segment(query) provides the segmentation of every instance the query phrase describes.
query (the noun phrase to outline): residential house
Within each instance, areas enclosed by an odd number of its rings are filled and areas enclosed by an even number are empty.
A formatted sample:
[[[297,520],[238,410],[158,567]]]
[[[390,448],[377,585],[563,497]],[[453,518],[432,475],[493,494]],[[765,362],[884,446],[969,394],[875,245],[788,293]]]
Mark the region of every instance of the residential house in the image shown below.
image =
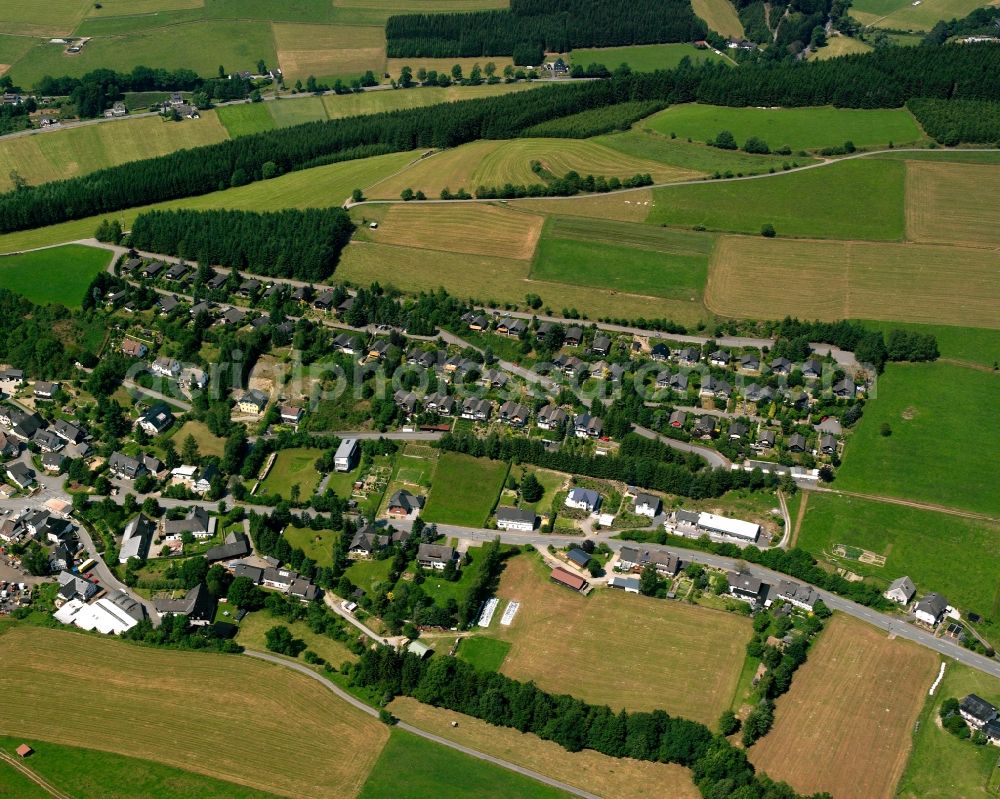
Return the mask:
[[[205,508],[198,506],[192,506],[186,516],[181,519],[166,520],[162,521],[162,530],[165,540],[180,540],[185,533],[190,533],[195,539],[208,539],[215,535],[217,519],[211,516]]]
[[[687,391],[688,385],[688,375],[679,372],[669,376],[667,387],[672,391],[678,393],[683,393]]]
[[[78,599],[83,602],[88,602],[100,589],[98,585],[83,577],[64,570],[58,574],[57,580],[60,587],[56,594],[54,603],[57,608],[74,599]]]
[[[181,363],[177,360],[166,356],[155,359],[151,366],[151,371],[153,374],[169,378],[176,379],[181,374]]]
[[[917,603],[914,609],[916,620],[933,627],[937,625],[948,609],[948,603],[946,598],[939,594],[935,593],[931,593],[926,596]]]
[[[335,293],[331,290],[327,290],[318,295],[313,301],[313,307],[321,311],[329,311],[333,305],[335,297]]]
[[[756,448],[761,450],[774,449],[776,436],[773,430],[762,429],[758,435]]]
[[[522,319],[513,319],[509,317],[505,317],[496,324],[495,332],[501,335],[505,335],[509,337],[519,337],[523,332],[527,331],[528,327],[527,322]]]
[[[749,402],[759,403],[773,401],[774,391],[768,386],[761,386],[756,383],[752,383],[744,388],[743,393],[744,398]]]
[[[715,417],[710,415],[703,415],[698,417],[698,421],[696,422],[692,432],[697,437],[705,439],[710,438],[715,434],[717,427],[717,421]]]
[[[383,360],[391,345],[388,339],[383,338],[381,339],[376,339],[368,348],[366,359],[369,361],[378,361]]]
[[[342,333],[335,337],[333,341],[333,346],[335,350],[341,353],[349,355],[354,355],[360,351],[356,335],[346,333]]]
[[[24,374],[23,370],[14,368],[5,368],[0,371],[0,381],[5,382],[10,382],[18,386],[24,384]]]
[[[659,343],[652,346],[650,350],[650,356],[653,361],[666,361],[670,356],[670,351],[668,346],[662,343]]]
[[[815,359],[809,359],[802,365],[802,375],[807,379],[815,379],[820,377],[822,373],[822,363]]]
[[[239,286],[236,293],[241,296],[249,298],[261,288],[263,284],[258,280],[251,278],[246,278]]]
[[[176,297],[163,294],[158,294],[157,303],[159,310],[162,315],[166,315],[173,311],[180,303]]]
[[[789,437],[787,444],[788,451],[799,453],[804,452],[806,448],[806,438],[801,434],[794,434]]]
[[[741,422],[735,421],[730,424],[728,432],[728,436],[730,440],[736,440],[734,441],[742,440],[747,435],[748,431],[747,425]]]
[[[902,576],[893,581],[883,595],[891,601],[903,606],[907,606],[916,594],[916,588],[911,579],[907,576]]]
[[[109,469],[113,477],[121,479],[133,480],[146,472],[146,468],[141,461],[132,457],[116,451],[111,456],[109,460]]]
[[[200,583],[187,592],[182,599],[158,599],[153,602],[158,613],[162,615],[176,615],[186,617],[189,624],[193,626],[206,626],[213,622],[217,606],[217,601],[204,583]]]
[[[343,318],[353,307],[355,300],[354,296],[348,296],[337,305],[335,312],[338,318]]]
[[[233,573],[234,577],[246,577],[252,581],[254,585],[259,585],[262,581],[264,573],[264,569],[241,562],[237,562],[233,569]]]
[[[755,373],[760,371],[760,360],[756,356],[749,354],[739,357],[739,369],[744,372],[750,372]]]
[[[728,591],[730,595],[753,604],[757,603],[760,599],[765,586],[760,579],[748,573],[728,572],[727,578]]]
[[[837,452],[837,440],[832,434],[824,434],[820,440],[820,449],[823,454],[828,455],[835,455]]]
[[[552,430],[557,428],[564,424],[567,419],[567,414],[562,408],[551,405],[547,405],[538,412],[537,421],[537,425],[540,429],[547,430]]]
[[[521,509],[505,506],[501,506],[496,509],[496,521],[498,529],[507,530],[515,530],[525,532],[529,532],[534,529],[536,520],[536,515],[533,510]]]
[[[998,708],[989,702],[975,694],[969,694],[962,699],[959,704],[959,711],[963,719],[976,729],[981,729],[987,724],[998,719]]]
[[[144,560],[148,555],[150,546],[155,530],[155,523],[144,515],[140,513],[126,525],[119,550],[119,563],[126,564],[132,557]]]
[[[832,386],[832,391],[835,396],[842,399],[854,398],[856,394],[856,384],[849,378],[845,378]]]
[[[480,332],[489,328],[489,318],[484,314],[477,314],[469,313],[462,317],[467,323],[468,329],[476,332]]]
[[[611,347],[611,340],[609,336],[601,334],[596,334],[591,345],[590,351],[595,355],[604,356],[608,355]]]
[[[49,430],[37,430],[31,440],[43,452],[55,452],[62,449],[65,445],[65,441],[53,432]]]
[[[268,395],[264,392],[258,389],[251,389],[245,393],[238,399],[237,404],[240,412],[247,414],[259,415],[263,413],[268,403]]]
[[[168,280],[174,282],[186,282],[191,276],[194,270],[185,264],[181,263],[176,263],[168,268],[164,276]]]
[[[581,344],[583,337],[583,332],[581,328],[577,326],[574,326],[567,329],[565,333],[564,341],[567,346],[578,346]]]
[[[191,306],[189,313],[192,319],[196,319],[203,314],[205,314],[210,317],[214,315],[215,306],[214,303],[207,301],[202,301]]]
[[[394,402],[399,409],[408,417],[416,413],[418,406],[418,397],[412,392],[408,392],[403,389],[398,389],[394,395]]]
[[[627,571],[637,571],[651,564],[660,576],[674,576],[680,571],[680,559],[672,553],[633,546],[623,546],[619,552],[619,567]]]
[[[678,429],[682,429],[686,421],[687,414],[685,411],[675,410],[669,416],[668,423],[671,428]]]
[[[771,361],[769,365],[770,370],[775,374],[784,376],[790,374],[792,367],[792,362],[782,356]]]
[[[776,594],[768,597],[772,600],[781,599],[800,609],[811,612],[820,598],[818,594],[811,586],[799,584],[789,580],[782,580],[777,584]]]
[[[687,347],[680,350],[676,355],[677,361],[683,365],[692,366],[700,361],[701,354],[699,349],[692,347]]]
[[[441,392],[437,392],[424,397],[424,406],[426,411],[442,416],[448,416],[454,414],[455,405],[455,401],[453,397]]]
[[[280,409],[280,415],[281,421],[287,424],[298,424],[301,420],[304,412],[302,408],[294,405],[283,405]]]
[[[61,471],[66,460],[65,456],[58,452],[46,452],[41,457],[41,463],[46,472],[57,474]]]
[[[503,388],[509,381],[507,374],[500,370],[493,369],[489,369],[484,371],[480,379],[480,383],[484,386],[494,388]]]
[[[399,489],[389,498],[387,509],[387,515],[394,517],[406,517],[417,514],[423,506],[424,502],[424,498],[413,494],[409,491],[405,489]]]
[[[349,547],[348,554],[357,558],[370,558],[389,544],[389,537],[379,534],[376,529],[369,525],[356,532]]]
[[[732,357],[729,351],[723,349],[719,349],[711,353],[708,357],[709,364],[719,368],[724,368],[728,367]]]
[[[65,420],[59,419],[53,424],[52,431],[63,440],[69,443],[78,443],[86,437],[85,431],[81,428]]]
[[[574,429],[576,437],[581,438],[595,438],[600,437],[603,431],[603,421],[598,417],[592,416],[588,413],[583,413],[575,417],[574,422]]]
[[[461,414],[462,418],[482,422],[486,422],[492,413],[493,403],[486,399],[478,399],[474,397],[469,397],[463,402]]]
[[[633,513],[651,518],[655,518],[660,512],[662,505],[660,498],[658,496],[644,492],[637,492],[635,498]]]
[[[601,503],[601,497],[599,493],[593,490],[576,487],[570,490],[566,497],[564,503],[567,508],[583,510],[589,513],[593,513],[597,511]]]
[[[150,278],[153,279],[157,278],[166,266],[163,262],[155,260],[146,264],[140,271],[140,277]]]
[[[20,451],[20,444],[12,437],[0,432],[0,457],[8,458],[16,456]]]
[[[174,420],[173,414],[165,403],[156,403],[151,407],[139,418],[137,423],[148,435],[153,436],[158,435],[167,429],[173,424]]]
[[[39,381],[35,383],[33,392],[35,400],[52,400],[61,388],[61,384],[57,382]]]
[[[419,545],[416,558],[418,565],[422,568],[440,570],[444,570],[448,564],[456,561],[457,555],[456,551],[450,546],[423,543]]]
[[[126,337],[121,344],[121,352],[127,356],[137,358],[144,358],[148,351],[147,345],[132,338]]]
[[[500,406],[499,413],[499,417],[501,421],[507,424],[518,427],[522,427],[528,422],[530,415],[530,409],[525,405],[511,401],[507,401]]]
[[[700,396],[705,397],[716,397],[724,400],[728,400],[732,393],[732,386],[726,381],[720,380],[708,374],[702,382],[700,389]]]
[[[335,453],[334,460],[334,469],[338,472],[349,472],[354,468],[358,461],[360,451],[360,447],[358,439],[349,438],[341,441]]]
[[[21,490],[25,490],[35,483],[35,472],[22,462],[14,462],[6,466],[6,475],[9,481],[16,487]]]

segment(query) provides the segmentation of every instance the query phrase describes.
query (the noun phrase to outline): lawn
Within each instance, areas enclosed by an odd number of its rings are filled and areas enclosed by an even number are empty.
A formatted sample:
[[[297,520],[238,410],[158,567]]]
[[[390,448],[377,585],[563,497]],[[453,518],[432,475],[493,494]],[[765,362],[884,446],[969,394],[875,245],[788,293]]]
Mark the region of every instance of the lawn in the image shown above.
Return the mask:
[[[16,83],[26,86],[34,85],[44,75],[68,75],[77,77],[101,67],[127,73],[139,64],[168,69],[188,68],[204,76],[215,76],[220,63],[229,71],[254,68],[259,58],[270,64],[277,63],[271,26],[267,21],[247,20],[198,19],[184,24],[137,28],[130,19],[133,30],[116,35],[98,35],[88,42],[80,53],[72,56],[65,54],[64,48],[43,42],[37,44],[12,66],[9,74]]]
[[[304,551],[305,555],[321,566],[332,566],[332,547],[338,534],[330,530],[316,530],[290,525],[284,529],[283,535],[290,545]]]
[[[173,437],[174,442],[179,452],[182,447],[186,438],[190,435],[194,437],[198,445],[199,453],[203,456],[223,457],[225,446],[225,439],[214,435],[202,421],[189,420],[179,429]]]
[[[523,556],[510,561],[502,577],[498,596],[522,603],[512,626],[495,634],[513,645],[502,667],[502,673],[520,680],[534,680],[545,690],[570,693],[595,704],[607,704],[613,709],[643,710],[664,709],[669,713],[713,725],[724,708],[729,708],[743,661],[743,649],[750,636],[750,621],[734,614],[602,589],[587,598],[548,581],[548,569],[532,556]]]
[[[127,228],[142,211],[187,208],[198,210],[217,208],[237,210],[258,210],[263,207],[284,208],[328,207],[341,205],[355,187],[366,187],[399,169],[415,156],[410,153],[394,153],[375,157],[344,162],[294,172],[269,180],[199,196],[134,208],[114,214],[115,218],[123,219]],[[0,235],[0,253],[18,251],[91,237],[104,216],[100,215],[32,230]]]
[[[725,236],[720,239],[711,262],[705,298],[706,307],[721,315],[742,318],[781,318],[787,315],[831,321],[855,317],[932,324],[961,324],[1000,328],[1000,275],[995,268],[996,256],[990,250],[929,245]],[[761,290],[767,286],[781,287],[778,291]],[[884,302],[890,292],[894,302]]]
[[[481,459],[445,451],[439,459],[433,478],[433,487],[422,516],[429,522],[482,528],[493,508],[510,467],[506,462]]]
[[[281,100],[264,104],[278,127],[292,126],[314,121],[327,121],[327,116],[322,97],[300,97],[289,100]]]
[[[291,498],[294,486],[299,485],[298,496],[302,499],[307,499],[314,493],[322,475],[315,469],[315,462],[323,454],[323,450],[312,448],[292,448],[279,451],[276,460],[260,488],[263,493],[279,495],[286,499]]]
[[[659,44],[601,48],[586,48],[573,50],[570,54],[570,63],[587,67],[592,64],[602,64],[613,71],[625,62],[635,72],[651,72],[657,70],[674,69],[684,57],[695,63],[708,61],[732,64],[730,60],[718,55],[712,49],[699,49],[687,43]]]
[[[345,661],[356,662],[358,657],[343,643],[327,636],[313,633],[304,621],[290,623],[286,620],[273,616],[265,609],[248,614],[239,624],[239,632],[236,639],[238,643],[250,649],[266,651],[265,633],[275,626],[282,625],[288,627],[294,637],[303,640],[309,649],[315,652],[339,669]]]
[[[691,103],[671,107],[651,117],[646,124],[649,128],[666,135],[673,133],[682,138],[690,138],[703,143],[713,140],[721,130],[731,131],[740,147],[750,137],[763,138],[773,149],[787,145],[794,150],[810,150],[841,145],[850,140],[858,147],[878,146],[885,147],[890,141],[897,145],[921,140],[924,136],[912,115],[904,109],[864,110],[825,107],[771,109],[723,107]]]
[[[889,365],[878,382],[878,399],[868,403],[858,428],[848,442],[836,484],[838,488],[907,498],[1000,516],[1000,495],[996,490],[995,476],[1000,472],[1000,452],[989,443],[1000,440],[1000,419],[993,413],[985,412],[984,401],[998,395],[998,375],[962,367],[936,363],[915,365]],[[891,436],[881,436],[882,424],[890,425]]]
[[[854,619],[838,615],[831,619],[803,666],[796,673],[790,691],[777,699],[774,728],[750,750],[750,760],[772,778],[785,781],[802,794],[826,790],[839,799],[890,799],[906,766],[913,727],[940,662],[937,655],[913,643],[889,639],[885,633]]]
[[[194,795],[202,799],[273,799],[275,795],[177,768],[172,768],[150,760],[142,760],[93,749],[61,745],[33,739],[26,741],[22,738],[0,737],[0,748],[11,754],[22,743],[27,742],[36,751],[25,764],[55,787],[79,799],[131,799],[188,799]],[[0,776],[0,796],[10,796],[19,799],[41,799],[50,795],[5,764],[1,764]]]
[[[891,161],[856,159],[802,172],[750,180],[659,188],[654,190],[654,204],[647,221],[652,224],[692,227],[700,225],[709,229],[758,234],[765,223],[773,225],[779,236],[900,241],[904,234],[904,165]]]
[[[550,218],[547,222],[532,265],[531,276],[538,279],[578,284],[699,303],[707,276],[708,258],[716,239],[713,235],[661,229],[613,221],[601,222],[571,218]]]
[[[496,672],[500,669],[510,649],[511,643],[484,636],[473,636],[462,639],[458,651],[458,657],[468,662],[480,670]]]
[[[392,565],[392,558],[382,560],[355,560],[348,568],[345,573],[352,583],[367,592],[371,591],[375,583],[387,581]]]
[[[97,274],[105,269],[111,261],[111,254],[106,250],[74,244],[17,255],[11,255],[0,258],[0,287],[17,293],[38,304],[60,304],[72,309],[79,308],[87,289]]]
[[[913,750],[897,791],[898,799],[986,799],[989,795],[985,789],[986,783],[997,762],[997,750],[989,746],[976,746],[958,739],[940,727],[938,723],[938,713],[941,703],[947,698],[960,699],[970,693],[974,693],[1000,706],[1000,680],[954,662],[948,662],[944,677],[935,696],[927,701],[919,722],[919,727],[913,737]]]
[[[978,612],[985,617],[1000,618],[1000,526],[936,512],[852,497],[810,493],[797,545],[818,557],[874,579],[883,587],[901,575],[909,575],[923,593],[939,591],[961,610]],[[838,544],[865,549],[886,557],[885,567],[832,557],[833,547]]]
[[[207,111],[198,119],[172,123],[157,117],[127,118],[113,122],[40,132],[32,135],[0,138],[0,192],[12,188],[10,173],[15,171],[31,185],[74,177],[106,167],[165,154],[181,149],[215,143],[229,137],[213,111]]]
[[[906,202],[908,239],[920,242],[942,243],[987,248],[995,252],[1000,246],[1000,165],[924,162],[907,162]],[[996,326],[1000,326],[1000,313],[996,313]]]
[[[46,739],[71,745],[84,740],[94,749],[142,758],[289,797],[312,796],[334,799],[354,797],[366,779],[388,735],[385,726],[341,701],[312,680],[286,669],[243,657],[148,648],[79,633],[33,628],[15,628],[3,634],[6,665],[0,678],[0,687],[5,697],[5,731],[9,736]],[[254,768],[247,769],[247,753],[252,753]],[[65,697],[76,697],[71,708]]]
[[[228,105],[220,107],[217,111],[218,118],[232,138],[274,129],[276,127],[274,119],[267,108],[271,104],[262,103],[248,103],[236,105]]]
[[[552,741],[543,740],[531,733],[521,733],[514,729],[494,726],[478,719],[451,711],[426,705],[406,696],[393,701],[389,707],[392,713],[407,722],[447,739],[506,760],[608,799],[618,799],[623,796],[646,796],[654,784],[657,794],[672,799],[696,799],[701,796],[692,783],[689,769],[676,765],[629,759],[612,758],[592,750],[571,753]]]
[[[511,799],[558,799],[569,795],[527,777],[400,730],[394,729],[358,799],[436,799],[445,795],[451,799],[480,799],[485,796],[500,796]]]

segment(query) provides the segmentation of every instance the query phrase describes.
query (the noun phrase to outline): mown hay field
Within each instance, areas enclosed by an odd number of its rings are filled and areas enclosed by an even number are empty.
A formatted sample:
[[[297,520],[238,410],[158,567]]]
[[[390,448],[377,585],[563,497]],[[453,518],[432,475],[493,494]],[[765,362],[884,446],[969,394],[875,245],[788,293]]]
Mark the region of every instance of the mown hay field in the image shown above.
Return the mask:
[[[796,672],[790,691],[776,701],[775,727],[750,750],[750,760],[773,778],[786,781],[800,793],[827,791],[839,799],[890,799],[907,763],[913,727],[938,668],[939,658],[930,651],[912,643],[889,639],[885,632],[848,617],[833,616],[803,666]]]
[[[568,198],[525,199],[511,202],[511,206],[530,211],[602,220],[613,220],[625,222],[643,222],[649,214],[653,204],[653,191],[648,188],[624,193],[587,195]]]
[[[682,59],[686,58],[695,63],[710,61],[732,65],[730,60],[718,55],[712,49],[699,49],[688,43],[677,43],[598,48],[583,48],[571,51],[567,59],[574,65],[588,66],[592,64],[601,64],[613,71],[624,63],[635,71],[654,71],[660,69],[671,69],[677,67]],[[731,9],[733,18],[740,24],[732,5],[723,0]],[[707,1],[714,4],[714,0]]]
[[[310,75],[322,79],[356,77],[371,69],[379,78],[385,67],[385,37],[383,27],[374,27],[299,24],[293,23],[274,23],[273,29],[278,61],[287,81],[304,80]]]
[[[388,707],[392,713],[404,721],[449,740],[478,750],[610,799],[626,795],[641,796],[654,784],[659,794],[674,799],[696,799],[700,796],[693,784],[688,770],[676,765],[610,757],[591,750],[571,753],[552,741],[545,741],[530,733],[522,733],[510,728],[497,727],[475,718],[452,711],[423,704],[409,697],[400,697]]]
[[[951,163],[907,162],[906,205],[907,235],[912,241],[957,244],[995,249],[1000,248],[1000,166]]]
[[[33,0],[6,0],[0,7],[0,27],[5,33],[29,36],[62,36],[71,33],[83,18],[92,4],[86,0],[47,0],[43,4]]]
[[[454,192],[464,188],[471,193],[475,188],[471,178],[482,159],[502,145],[500,141],[480,140],[452,149],[428,154],[405,169],[370,187],[366,194],[371,198],[384,199],[399,199],[401,192],[407,188],[424,191],[428,199],[437,199],[444,187]]]
[[[845,55],[869,52],[872,48],[859,40],[845,35],[836,35],[830,37],[826,46],[811,52],[809,56],[809,60],[826,60]]]
[[[932,324],[957,324],[1000,329],[1000,273],[996,268],[996,253],[978,249],[929,245],[793,240],[725,236],[720,239],[711,262],[705,298],[706,306],[719,315],[743,318],[781,318],[787,315],[828,320],[851,318],[894,320]]]
[[[330,119],[426,106],[442,103],[488,97],[538,88],[538,84],[519,83],[472,86],[428,87],[345,94],[341,95],[327,94],[321,98]],[[386,69],[398,79],[398,69],[391,66]]]
[[[925,0],[917,5],[911,0],[860,0],[856,7],[852,6],[851,14],[863,24],[897,30],[929,30],[940,20],[960,19],[984,5],[980,0]],[[991,6],[996,3],[986,3]]]
[[[156,14],[166,11],[197,9],[205,7],[205,0],[101,0],[100,4],[93,4],[88,13],[88,18],[101,18],[111,16],[149,14]]]
[[[5,732],[69,744],[86,740],[90,747],[155,761],[288,797],[311,796],[345,799],[357,795],[388,737],[386,727],[343,702],[303,675],[242,656],[165,651],[64,631],[24,627],[3,633],[5,664],[0,683],[5,699],[1,712]],[[251,752],[253,768],[246,767]]]
[[[415,203],[391,205],[382,217],[379,229],[364,234],[372,241],[394,245],[526,260],[532,258],[542,229],[544,217],[490,204],[425,205]]]
[[[12,188],[11,174],[14,170],[31,185],[74,177],[121,163],[159,156],[181,149],[216,143],[229,137],[214,111],[205,111],[199,119],[185,120],[179,123],[168,122],[158,117],[142,117],[57,130],[0,139],[0,192]]]
[[[522,557],[511,560],[502,576],[498,596],[522,603],[512,626],[497,634],[513,644],[501,671],[514,679],[533,680],[545,690],[571,694],[596,704],[608,704],[612,709],[647,710],[659,709],[713,726],[732,700],[751,630],[749,619],[719,611],[632,595],[610,589],[597,591],[588,598],[548,581],[549,568],[534,558]]]
[[[705,21],[711,29],[727,37],[742,38],[744,34],[743,26],[733,5],[729,0],[692,0],[692,7],[696,15]]]

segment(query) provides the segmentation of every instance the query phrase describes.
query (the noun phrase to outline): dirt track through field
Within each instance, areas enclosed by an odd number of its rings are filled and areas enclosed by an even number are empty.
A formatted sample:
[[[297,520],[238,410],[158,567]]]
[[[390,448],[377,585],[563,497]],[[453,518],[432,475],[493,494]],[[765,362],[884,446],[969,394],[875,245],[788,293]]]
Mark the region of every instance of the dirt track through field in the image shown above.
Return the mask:
[[[888,638],[884,632],[848,617],[838,615],[831,619],[805,664],[796,672],[790,692],[778,699],[774,728],[749,751],[754,765],[776,779],[785,781],[802,794],[828,790],[837,799],[890,799],[903,772],[911,746],[911,733],[940,662],[938,656],[913,644]]]
[[[42,777],[27,766],[15,757],[5,752],[0,751],[0,759],[19,772],[38,786],[44,791],[57,799],[74,799],[71,795],[64,792],[49,783]]]

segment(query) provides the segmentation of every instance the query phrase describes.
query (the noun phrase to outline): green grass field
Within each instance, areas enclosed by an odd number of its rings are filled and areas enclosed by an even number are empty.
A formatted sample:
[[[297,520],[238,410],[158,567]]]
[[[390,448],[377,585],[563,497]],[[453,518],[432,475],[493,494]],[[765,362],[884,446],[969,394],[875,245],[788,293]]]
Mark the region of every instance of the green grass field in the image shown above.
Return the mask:
[[[278,63],[270,23],[248,19],[238,20],[202,19],[192,23],[141,29],[115,36],[98,36],[86,44],[81,53],[71,56],[65,54],[63,47],[41,42],[35,45],[12,66],[9,73],[16,83],[32,87],[43,75],[63,75],[80,76],[95,69],[104,68],[127,72],[140,63],[168,69],[188,68],[206,76],[215,74],[220,63],[229,71],[254,68],[260,58],[271,64]]]
[[[699,49],[690,44],[662,44],[601,48],[586,48],[573,50],[570,54],[570,63],[585,66],[596,64],[602,64],[612,71],[624,63],[629,65],[634,72],[650,72],[661,69],[671,69],[676,67],[682,59],[687,58],[694,63],[706,61],[719,62],[731,65],[732,61],[718,55],[711,49]]]
[[[433,479],[433,487],[422,515],[426,521],[474,527],[482,527],[493,507],[507,473],[509,467],[505,462],[480,459],[445,451],[439,459]]]
[[[0,21],[6,33],[36,36],[58,36],[70,33],[84,16],[90,4],[84,0],[54,0],[41,4],[25,0],[7,0],[0,11]]]
[[[827,45],[809,54],[809,60],[826,60],[850,54],[869,52],[872,48],[865,43],[857,39],[843,35],[829,37]]]
[[[165,154],[179,149],[197,147],[227,139],[227,131],[219,122],[215,112],[205,111],[200,119],[169,122],[157,117],[145,117],[57,130],[51,130],[32,135],[0,139],[0,192],[12,188],[11,174],[14,170],[31,185],[78,176],[106,167]]]
[[[933,334],[936,338],[942,359],[953,359],[992,368],[1000,362],[1000,330],[943,325],[932,325],[864,320],[866,326],[881,330],[887,335],[891,329],[897,328]]]
[[[217,111],[217,116],[232,138],[274,129],[275,122],[268,109],[269,104],[261,103],[246,103],[244,104],[222,106]]]
[[[225,438],[213,435],[205,423],[195,420],[188,420],[172,437],[179,451],[189,434],[194,437],[198,445],[198,450],[202,456],[211,456],[222,457],[225,449]]]
[[[1000,440],[1000,420],[989,408],[989,398],[998,396],[1000,376],[964,367],[936,363],[888,366],[878,383],[878,398],[866,404],[863,418],[847,444],[835,487],[862,492],[890,495],[1000,516],[1000,496],[995,489],[995,476],[1000,470],[1000,453],[992,443]],[[891,435],[887,437],[880,434],[882,424],[890,425]]]
[[[309,648],[338,668],[346,661],[356,662],[357,658],[345,644],[328,636],[314,633],[304,621],[288,622],[284,619],[273,616],[266,610],[260,610],[247,615],[240,623],[236,641],[245,647],[266,652],[266,632],[275,626],[282,625],[288,627],[294,637],[303,640]],[[223,604],[221,609],[228,609]]]
[[[729,0],[692,0],[692,7],[695,13],[708,24],[709,28],[727,37],[735,37],[742,38],[744,34],[744,29],[734,6]]]
[[[654,189],[654,203],[647,220],[651,224],[691,227],[701,225],[709,229],[758,234],[763,224],[772,224],[780,236],[874,240],[900,240],[904,234],[904,168],[899,162],[859,159],[773,178]]]
[[[715,240],[711,235],[651,228],[624,222],[585,220],[568,217],[553,217],[547,221],[537,248],[531,272],[533,278],[558,282],[571,283],[700,303],[707,274],[708,258]]]
[[[0,749],[12,754],[21,743],[27,742],[36,751],[24,764],[55,787],[79,799],[187,799],[193,795],[203,799],[272,799],[274,795],[158,763],[97,750],[4,736],[0,738]],[[44,791],[8,766],[3,765],[0,774],[0,796],[24,799],[49,796]]]
[[[0,258],[0,287],[16,292],[39,304],[60,304],[70,308],[79,308],[86,290],[96,275],[108,266],[112,254],[105,250],[79,245],[67,245],[61,247],[7,256]]]
[[[996,748],[989,746],[977,746],[958,739],[939,726],[938,716],[941,703],[948,698],[960,699],[972,692],[996,704],[1000,704],[1000,680],[963,665],[948,661],[945,675],[934,697],[928,699],[920,718],[919,728],[913,734],[913,748],[905,771],[897,787],[896,796],[902,799],[983,799],[997,795],[986,792],[986,784],[997,763],[998,753]]]
[[[876,580],[885,587],[893,580],[905,574],[912,578],[922,593],[939,591],[958,607],[988,616],[1000,613],[1000,537],[1000,526],[941,513],[852,497],[810,493],[798,542],[799,546],[822,558],[827,552],[827,559]],[[836,544],[862,548],[887,557],[886,566],[880,567],[845,559],[835,559],[828,557]]]
[[[930,30],[938,20],[961,19],[977,8],[983,6],[979,0],[926,0],[916,5],[910,0],[861,0],[856,6],[852,5],[850,14],[864,24],[896,30],[908,30],[923,31]]]
[[[264,104],[274,120],[277,127],[287,127],[314,121],[324,121],[328,118],[322,97],[309,97],[307,98],[296,98],[292,101],[277,101]]]
[[[356,560],[346,569],[346,574],[353,584],[361,588],[367,592],[372,590],[373,585],[378,582],[385,582],[388,578],[392,563],[391,559],[384,560]]]
[[[687,104],[669,108],[651,117],[647,123],[648,127],[665,135],[675,133],[679,137],[704,142],[711,140],[722,130],[731,131],[740,147],[751,136],[765,140],[773,148],[788,146],[795,150],[807,150],[839,145],[852,140],[856,146],[885,146],[891,141],[896,144],[915,142],[923,138],[923,133],[911,114],[904,109],[870,110],[839,109],[828,107],[774,109],[734,108],[697,104]]]
[[[294,486],[299,485],[299,497],[304,500],[312,495],[321,478],[320,474],[315,467],[315,462],[324,452],[319,449],[303,448],[281,449],[260,490],[266,494],[277,494],[286,499],[290,499]]]
[[[222,208],[238,210],[258,210],[263,207],[282,208],[328,207],[341,205],[355,187],[366,187],[401,168],[415,157],[413,153],[395,153],[387,155],[350,161],[290,173],[268,181],[254,183],[210,194],[130,209],[114,216],[124,219],[127,228],[142,211],[154,209],[189,208],[195,209]],[[18,251],[91,237],[103,217],[95,216],[51,226],[0,236],[0,253]]]
[[[309,528],[302,528],[291,525],[285,528],[283,535],[290,545],[303,550],[306,555],[321,566],[332,566],[332,547],[337,534],[330,530],[313,530]]]
[[[438,799],[443,796],[453,799],[480,799],[485,796],[496,796],[508,799],[559,799],[569,795],[531,779],[400,730],[394,730],[358,799]]]
[[[510,643],[498,639],[481,636],[473,636],[462,640],[458,650],[457,656],[483,671],[498,671],[511,647]]]

